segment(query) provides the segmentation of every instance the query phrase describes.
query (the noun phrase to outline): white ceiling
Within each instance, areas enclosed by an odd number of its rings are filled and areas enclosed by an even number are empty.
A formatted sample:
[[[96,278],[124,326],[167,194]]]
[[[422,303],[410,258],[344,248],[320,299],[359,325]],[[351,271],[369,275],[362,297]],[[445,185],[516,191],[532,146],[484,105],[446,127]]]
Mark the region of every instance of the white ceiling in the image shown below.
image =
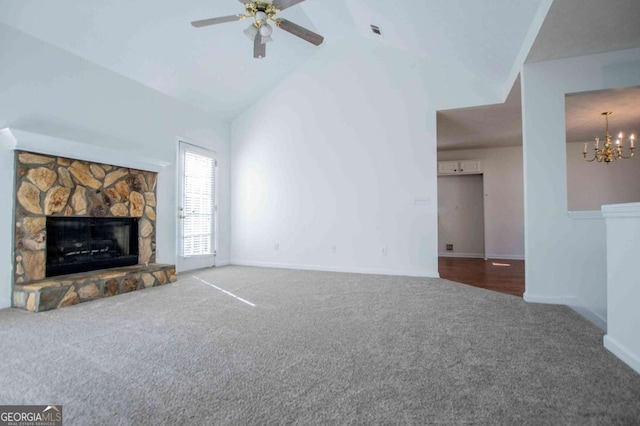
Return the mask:
[[[493,0],[489,2],[470,0],[414,0],[394,1],[372,0],[347,0],[348,4],[360,33],[371,38],[376,38],[371,31],[369,25],[374,24],[380,27],[383,36],[382,42],[415,54],[429,61],[444,61],[458,64],[467,69],[472,70],[479,80],[500,86],[507,80],[535,18],[538,9],[544,6],[545,1],[533,0]]]
[[[626,49],[640,46],[640,1],[636,0],[555,0],[552,5],[533,46],[527,58],[527,62],[537,62],[582,55],[593,54],[606,51]]]
[[[520,80],[518,77],[504,104],[439,111],[437,115],[437,128],[438,150],[469,149],[476,149],[490,147],[501,147],[522,145],[521,103]]]
[[[267,45],[267,58],[258,61],[252,57],[252,42],[241,33],[249,24],[243,21],[196,29],[188,23],[195,20],[241,13],[244,6],[237,0],[191,0],[184,2],[169,0],[120,0],[98,1],[59,0],[0,0],[0,22],[15,28],[177,99],[212,113],[222,119],[232,119],[271,90],[318,51],[345,38],[362,36],[411,53],[425,62],[454,64],[473,71],[475,78],[498,91],[511,83],[537,15],[548,3],[544,0],[494,0],[487,2],[472,0],[408,0],[391,2],[386,0],[309,0],[283,11],[280,15],[325,36],[325,45],[317,47],[280,30],[274,32],[274,42]],[[554,0],[528,56],[530,62],[640,46],[640,0]],[[520,89],[517,81],[504,104],[438,112],[438,143],[440,149],[458,149],[521,144]],[[590,131],[583,123],[599,122],[593,111],[577,107],[575,120],[584,133],[569,139],[581,139]],[[379,25],[383,33],[381,38],[372,34],[369,24]],[[611,122],[622,125],[622,117],[616,113]]]
[[[0,0],[0,22],[24,32],[184,102],[206,110],[223,119],[231,119],[266,94],[319,50],[348,37],[364,36],[412,53],[425,60],[462,66],[473,71],[478,80],[498,91],[514,79],[513,71],[540,10],[549,0],[494,0],[487,2],[472,0],[309,0],[283,11],[279,15],[325,36],[325,46],[316,47],[281,30],[275,30],[273,43],[267,44],[267,58],[260,60],[253,59],[251,42],[241,33],[248,25],[247,20],[195,29],[189,23],[194,20],[243,13],[244,7],[238,0],[190,0],[186,2],[171,0],[119,0],[97,1],[61,0]],[[384,37],[375,37],[371,32],[369,24],[380,25]]]
[[[518,78],[504,104],[441,111],[437,112],[438,150],[474,149],[518,146],[522,145],[520,80]],[[566,143],[593,141],[597,136],[603,141],[605,133],[605,121],[600,112],[609,111],[614,112],[609,118],[611,136],[620,132],[626,135],[634,134],[640,138],[640,87],[627,87],[605,90],[567,94],[565,100]]]
[[[527,62],[543,61],[636,47],[640,47],[640,0],[555,0],[551,6],[527,58]],[[522,145],[520,84],[517,80],[504,104],[450,110],[438,112],[438,150],[470,149]],[[599,114],[606,109],[614,112],[610,119],[612,128],[640,134],[640,92],[637,87],[626,90],[602,91],[568,96],[566,106],[567,142],[590,141],[604,133],[604,121]]]
[[[601,113],[607,111],[613,112],[609,117],[610,134],[614,136],[621,132],[625,135],[635,134],[636,138],[640,136],[640,86],[614,89],[569,94],[565,96],[567,142],[579,142],[592,141],[596,136],[604,141],[605,131],[605,120]]]
[[[267,59],[253,60],[253,44],[242,32],[250,23],[242,21],[196,29],[190,25],[191,21],[213,17],[244,13],[244,6],[236,0],[191,0],[187,2],[148,0],[118,0],[96,1],[60,0],[51,1],[33,0],[0,0],[0,21],[15,28],[182,101],[197,106],[222,118],[231,118],[268,91],[314,53],[315,46],[281,31],[274,34],[274,42],[267,46]],[[296,6],[282,12],[281,16],[311,29],[317,30],[302,8]]]

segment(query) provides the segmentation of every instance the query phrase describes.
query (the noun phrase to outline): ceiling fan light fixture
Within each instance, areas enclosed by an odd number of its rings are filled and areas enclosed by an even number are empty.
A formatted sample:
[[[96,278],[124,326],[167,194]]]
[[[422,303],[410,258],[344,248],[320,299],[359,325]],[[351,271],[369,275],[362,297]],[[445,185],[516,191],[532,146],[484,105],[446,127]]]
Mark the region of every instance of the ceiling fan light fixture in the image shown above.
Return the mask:
[[[253,41],[255,38],[258,32],[258,28],[253,24],[251,24],[248,28],[243,31],[246,36],[251,40]]]
[[[267,23],[265,23],[260,26],[259,30],[262,37],[270,37],[273,31],[273,28]]]
[[[262,58],[266,56],[266,44],[273,41],[271,36],[273,32],[273,24],[279,28],[314,45],[318,46],[323,43],[324,37],[283,18],[276,18],[277,14],[283,10],[302,2],[306,0],[238,0],[244,5],[245,13],[215,18],[205,19],[191,22],[192,26],[197,28],[248,19],[252,21],[251,25],[242,32],[253,42],[254,48],[254,58]]]
[[[262,23],[266,22],[267,18],[267,14],[263,11],[258,11],[257,13],[256,11],[255,18],[256,22],[261,23]]]

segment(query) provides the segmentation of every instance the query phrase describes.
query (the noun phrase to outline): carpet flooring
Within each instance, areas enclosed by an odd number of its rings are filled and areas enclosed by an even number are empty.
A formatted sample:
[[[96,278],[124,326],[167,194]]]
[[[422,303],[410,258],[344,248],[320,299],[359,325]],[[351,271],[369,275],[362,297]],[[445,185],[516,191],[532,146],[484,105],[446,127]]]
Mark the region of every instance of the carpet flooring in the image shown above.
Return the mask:
[[[177,283],[37,314],[10,309],[0,311],[0,404],[62,404],[65,425],[352,424],[603,424],[640,424],[640,376],[603,348],[601,331],[567,307],[526,303],[521,299],[444,280],[241,267],[233,266],[182,274]]]

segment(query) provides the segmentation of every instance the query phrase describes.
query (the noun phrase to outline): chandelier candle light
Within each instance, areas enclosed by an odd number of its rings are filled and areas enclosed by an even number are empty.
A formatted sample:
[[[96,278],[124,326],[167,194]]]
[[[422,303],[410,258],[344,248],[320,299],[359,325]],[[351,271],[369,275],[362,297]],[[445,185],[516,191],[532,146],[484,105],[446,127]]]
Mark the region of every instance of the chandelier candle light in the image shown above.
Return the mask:
[[[613,112],[607,111],[600,114],[605,116],[606,126],[606,140],[602,149],[599,146],[600,141],[598,137],[595,138],[594,158],[587,159],[587,151],[588,143],[584,144],[583,156],[586,161],[591,162],[595,161],[604,162],[608,164],[615,160],[626,159],[633,158],[635,146],[635,137],[633,134],[629,137],[630,145],[630,154],[627,156],[623,155],[624,136],[622,132],[620,132],[615,142],[615,146],[613,146],[609,132],[608,116]]]

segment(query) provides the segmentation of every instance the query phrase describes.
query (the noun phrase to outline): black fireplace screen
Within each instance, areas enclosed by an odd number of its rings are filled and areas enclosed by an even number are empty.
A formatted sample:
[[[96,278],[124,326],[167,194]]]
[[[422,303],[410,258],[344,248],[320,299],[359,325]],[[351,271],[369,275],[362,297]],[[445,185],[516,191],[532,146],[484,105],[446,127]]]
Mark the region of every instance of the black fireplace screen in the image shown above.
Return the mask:
[[[138,264],[138,223],[137,218],[97,218],[75,217],[47,217],[46,224],[47,237],[46,242],[47,249],[46,270],[47,277],[108,268],[133,265]]]

